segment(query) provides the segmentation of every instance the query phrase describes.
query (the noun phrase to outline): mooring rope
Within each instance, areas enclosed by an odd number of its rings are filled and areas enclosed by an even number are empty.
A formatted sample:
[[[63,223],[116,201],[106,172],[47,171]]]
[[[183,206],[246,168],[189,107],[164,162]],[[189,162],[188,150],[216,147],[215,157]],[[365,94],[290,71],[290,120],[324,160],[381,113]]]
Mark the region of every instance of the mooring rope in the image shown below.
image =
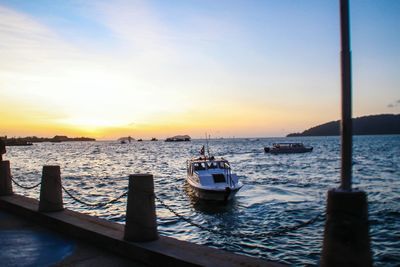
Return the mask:
[[[17,185],[17,186],[28,190],[33,189],[39,186],[40,184],[41,186],[41,182],[40,182],[37,184],[31,186],[23,185],[22,185],[15,180],[13,176],[11,176],[11,179],[13,183]]]
[[[323,213],[320,213],[311,219],[293,226],[289,226],[281,227],[274,231],[258,234],[249,234],[226,232],[208,228],[204,226],[194,222],[194,221],[181,215],[175,211],[161,199],[159,197],[155,196],[159,203],[176,216],[182,220],[193,226],[205,231],[222,236],[228,237],[241,238],[259,238],[274,237],[283,235],[289,232],[291,232],[315,223],[319,219],[323,217]]]
[[[283,235],[289,232],[292,232],[301,228],[305,227],[314,223],[324,216],[322,213],[317,214],[317,215],[309,220],[305,221],[293,226],[287,226],[281,227],[273,231],[268,232],[254,235],[249,234],[226,232],[213,229],[207,227],[199,224],[195,222],[191,219],[181,215],[164,202],[162,199],[155,195],[156,200],[164,207],[180,219],[186,222],[192,226],[196,227],[204,231],[222,236],[228,237],[243,238],[257,238],[274,237]],[[98,203],[91,203],[85,200],[75,197],[71,192],[61,185],[62,188],[67,195],[73,200],[88,207],[93,208],[100,208],[118,201],[124,197],[128,195],[128,191],[124,192],[119,196],[106,202]],[[11,180],[18,186],[24,189],[30,190],[39,186],[41,182],[32,186],[25,186],[18,183],[11,175]]]
[[[72,199],[77,202],[90,207],[95,208],[100,208],[118,201],[122,198],[128,195],[128,191],[125,192],[119,196],[109,201],[100,203],[92,203],[88,202],[85,200],[80,199],[76,197],[63,186],[62,187],[62,188],[67,195]]]
[[[90,207],[95,208],[100,208],[113,203],[117,201],[126,196],[127,196],[128,192],[128,191],[125,192],[119,196],[109,201],[101,203],[89,203],[89,202],[78,198],[74,196],[73,195],[72,193],[63,186],[62,187],[62,188],[67,195],[72,199],[77,202]],[[19,187],[28,190],[33,189],[41,185],[41,181],[37,184],[30,186],[23,185],[16,181],[12,175],[11,178],[12,182],[18,186]]]

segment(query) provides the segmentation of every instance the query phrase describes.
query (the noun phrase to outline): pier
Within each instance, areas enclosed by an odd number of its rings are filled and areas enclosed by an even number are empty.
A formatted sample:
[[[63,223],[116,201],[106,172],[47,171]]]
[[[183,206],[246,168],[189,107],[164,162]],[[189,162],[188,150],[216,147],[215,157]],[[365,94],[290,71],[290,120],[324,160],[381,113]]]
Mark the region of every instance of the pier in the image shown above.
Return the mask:
[[[108,261],[114,266],[113,261],[121,262],[122,266],[188,266],[283,266],[282,264],[270,262],[260,259],[232,253],[163,236],[158,234],[155,216],[153,179],[152,175],[131,175],[129,181],[128,201],[127,205],[126,224],[124,225],[65,209],[62,204],[62,181],[59,166],[44,166],[39,201],[34,199],[14,194],[12,188],[12,180],[9,161],[2,161],[0,177],[0,236],[12,231],[16,237],[8,245],[8,250],[14,252],[9,264],[28,260],[24,255],[24,247],[17,247],[22,243],[27,242],[27,237],[23,235],[28,230],[34,237],[44,233],[52,239],[56,239],[65,244],[58,259],[50,258],[42,265],[58,265],[63,266],[94,263],[97,261],[106,266]],[[53,245],[44,246],[45,253],[50,255],[54,248],[54,242],[49,242]],[[0,258],[0,262],[7,259]],[[28,251],[30,247],[25,247]]]

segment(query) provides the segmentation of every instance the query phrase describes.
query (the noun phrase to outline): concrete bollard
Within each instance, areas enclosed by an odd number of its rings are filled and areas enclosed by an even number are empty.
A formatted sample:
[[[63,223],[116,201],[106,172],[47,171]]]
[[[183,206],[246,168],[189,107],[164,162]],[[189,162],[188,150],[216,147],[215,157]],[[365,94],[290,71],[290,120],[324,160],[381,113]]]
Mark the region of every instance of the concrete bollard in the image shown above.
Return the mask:
[[[328,191],[327,214],[322,252],[321,266],[325,267],[336,266],[372,266],[372,259],[370,245],[368,218],[368,211],[367,198],[365,192],[359,191],[343,191],[339,189],[333,189]]]
[[[58,211],[63,210],[62,186],[61,181],[60,166],[43,166],[43,171],[41,185],[40,194],[39,211],[43,212],[47,212]]]
[[[12,195],[13,194],[11,177],[10,166],[10,161],[0,161],[0,196]]]
[[[129,176],[129,189],[127,202],[126,219],[124,235],[124,239],[128,241],[144,242],[157,240],[159,238],[157,229],[157,225],[155,207],[155,203],[154,186],[153,175],[149,174],[136,174]]]

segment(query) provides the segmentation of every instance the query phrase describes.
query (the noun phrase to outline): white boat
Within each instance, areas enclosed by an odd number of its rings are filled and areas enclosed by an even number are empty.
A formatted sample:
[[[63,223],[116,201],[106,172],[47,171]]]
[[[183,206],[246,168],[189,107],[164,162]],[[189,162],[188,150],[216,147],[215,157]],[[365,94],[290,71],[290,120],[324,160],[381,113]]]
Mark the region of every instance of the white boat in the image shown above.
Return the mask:
[[[264,147],[264,151],[267,153],[275,154],[279,154],[298,153],[302,153],[311,152],[313,149],[313,147],[307,147],[305,146],[301,143],[274,143],[272,147]]]
[[[233,198],[243,185],[238,179],[237,175],[232,172],[229,162],[223,158],[207,157],[204,154],[200,157],[191,159],[187,161],[187,182],[195,196],[198,198],[206,200],[227,201]],[[204,146],[202,150],[204,152]]]

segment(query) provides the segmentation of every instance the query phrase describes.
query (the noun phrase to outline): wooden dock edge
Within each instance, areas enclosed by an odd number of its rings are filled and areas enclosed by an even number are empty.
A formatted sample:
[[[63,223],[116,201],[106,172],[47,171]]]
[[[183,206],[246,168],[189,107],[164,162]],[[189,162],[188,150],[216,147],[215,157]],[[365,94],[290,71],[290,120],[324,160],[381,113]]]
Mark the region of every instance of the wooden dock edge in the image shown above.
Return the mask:
[[[124,233],[124,226],[120,224],[66,209],[55,212],[38,212],[39,203],[37,200],[14,194],[10,196],[0,196],[0,209],[1,209],[36,223],[41,226],[46,227],[70,237],[82,240],[98,247],[104,248],[120,255],[146,264],[152,266],[239,266],[243,267],[250,266],[263,266],[272,267],[285,266],[283,264],[270,262],[260,259],[232,253],[217,249],[182,241],[170,237],[160,236],[159,240],[148,242],[128,242],[123,239]]]

